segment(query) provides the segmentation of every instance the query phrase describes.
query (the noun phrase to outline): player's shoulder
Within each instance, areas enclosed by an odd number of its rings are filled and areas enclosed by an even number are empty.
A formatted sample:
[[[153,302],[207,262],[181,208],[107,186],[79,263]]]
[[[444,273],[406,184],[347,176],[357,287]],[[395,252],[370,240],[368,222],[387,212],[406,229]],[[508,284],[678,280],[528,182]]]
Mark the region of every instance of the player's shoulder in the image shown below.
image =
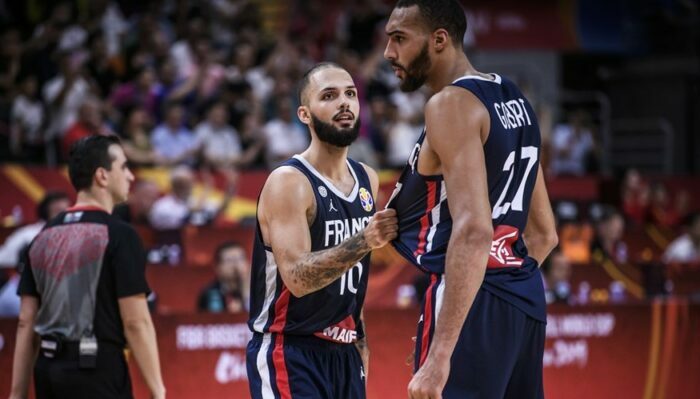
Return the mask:
[[[365,172],[371,180],[376,179],[378,179],[378,175],[376,170],[363,162],[356,162],[363,168]]]
[[[373,194],[374,196],[375,194],[376,197],[379,184],[379,178],[378,174],[375,169],[362,162],[358,162],[362,167],[367,175],[368,178],[372,188]]]
[[[454,85],[448,85],[432,96],[427,102],[425,107],[426,113],[449,110],[460,110],[459,114],[465,113],[478,113],[485,112],[486,109],[482,101],[471,91]]]
[[[295,167],[290,165],[284,165],[277,168],[271,172],[262,190],[261,199],[268,197],[272,197],[272,199],[289,200],[303,200],[313,196],[313,194],[309,180],[302,171]]]
[[[273,188],[280,187],[303,186],[302,182],[308,181],[308,179],[304,173],[297,167],[290,165],[283,165],[274,169],[269,175],[265,184],[265,188],[269,187]]]

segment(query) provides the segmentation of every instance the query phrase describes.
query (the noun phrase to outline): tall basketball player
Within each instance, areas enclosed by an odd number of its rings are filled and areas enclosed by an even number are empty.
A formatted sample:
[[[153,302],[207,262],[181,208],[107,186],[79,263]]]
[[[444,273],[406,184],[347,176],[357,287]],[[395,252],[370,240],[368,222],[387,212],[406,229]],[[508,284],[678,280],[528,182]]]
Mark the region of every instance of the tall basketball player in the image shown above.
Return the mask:
[[[425,129],[418,141],[401,176],[389,206],[397,210],[400,236],[392,243],[400,253],[431,277],[419,322],[415,355],[415,373],[408,387],[410,398],[542,398],[542,361],[546,317],[543,287],[538,267],[557,243],[554,221],[539,162],[541,138],[534,111],[519,89],[510,81],[496,74],[477,72],[463,53],[462,44],[466,28],[465,14],[457,0],[399,0],[386,25],[388,40],[384,55],[391,63],[403,91],[413,91],[426,84],[432,95],[425,107]]]
[[[310,147],[272,172],[260,194],[257,217],[258,225],[253,257],[250,327],[254,334],[247,351],[247,368],[252,398],[272,399],[317,398],[351,399],[364,398],[368,353],[361,312],[366,292],[370,250],[384,246],[395,237],[398,228],[394,210],[375,211],[373,195],[378,190],[378,176],[372,169],[347,158],[347,147],[356,139],[359,129],[359,104],[354,83],[348,72],[334,64],[323,62],[306,73],[300,86],[300,106],[297,112],[299,119],[308,126],[312,137]]]

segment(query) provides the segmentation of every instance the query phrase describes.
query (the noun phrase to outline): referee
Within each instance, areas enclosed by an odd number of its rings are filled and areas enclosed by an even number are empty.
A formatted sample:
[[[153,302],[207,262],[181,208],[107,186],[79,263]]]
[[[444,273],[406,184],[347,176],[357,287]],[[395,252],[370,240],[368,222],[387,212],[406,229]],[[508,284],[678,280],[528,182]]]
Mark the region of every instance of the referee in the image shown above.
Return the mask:
[[[165,398],[165,389],[162,381],[155,334],[145,298],[149,288],[145,279],[145,253],[139,238],[133,228],[110,215],[114,205],[126,200],[134,177],[127,165],[127,160],[117,137],[92,136],[79,140],[72,148],[69,161],[69,178],[78,193],[76,205],[50,221],[32,243],[22,262],[23,268],[18,294],[22,297],[13,367],[11,398],[26,398],[33,367],[36,398],[132,398],[131,385],[124,349],[128,343],[153,398]]]

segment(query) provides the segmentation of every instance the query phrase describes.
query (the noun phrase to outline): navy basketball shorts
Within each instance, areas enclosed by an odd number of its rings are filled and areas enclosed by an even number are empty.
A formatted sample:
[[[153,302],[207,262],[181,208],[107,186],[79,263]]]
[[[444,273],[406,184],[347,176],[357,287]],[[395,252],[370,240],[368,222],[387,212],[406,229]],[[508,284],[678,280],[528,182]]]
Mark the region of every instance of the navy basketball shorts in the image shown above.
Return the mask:
[[[354,344],[340,344],[328,341],[312,336],[296,336],[276,334],[262,334],[256,333],[248,344],[246,360],[250,391],[252,399],[362,399],[366,398],[365,385],[365,376],[360,355]]]
[[[452,355],[450,375],[443,391],[443,399],[540,399],[544,398],[542,378],[543,355],[546,324],[534,319],[499,297],[482,288],[477,294]],[[417,332],[414,370],[418,370],[425,361],[428,354],[444,292],[444,281],[442,275],[431,275],[431,283],[425,295]]]

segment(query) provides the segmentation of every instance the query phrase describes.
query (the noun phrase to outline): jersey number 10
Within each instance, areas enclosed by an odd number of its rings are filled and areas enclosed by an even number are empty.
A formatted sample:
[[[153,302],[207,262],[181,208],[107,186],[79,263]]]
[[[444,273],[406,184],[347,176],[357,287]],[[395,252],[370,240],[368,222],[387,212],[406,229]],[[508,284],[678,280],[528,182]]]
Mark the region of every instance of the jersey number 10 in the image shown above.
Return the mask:
[[[363,271],[363,266],[361,262],[358,262],[341,276],[340,289],[340,295],[344,295],[346,287],[350,293],[355,294],[357,293],[357,287],[360,283]],[[355,269],[358,271],[356,280],[353,279]]]
[[[516,151],[512,151],[507,158],[502,171],[509,171],[509,176],[504,188],[492,210],[492,220],[509,212],[509,210],[518,211],[523,211],[523,200],[525,185],[532,170],[538,159],[538,149],[534,146],[528,146],[521,149],[521,157],[518,162],[527,160],[527,166],[523,177],[513,198],[509,201],[505,203],[505,198],[508,192],[514,176],[514,170]]]

